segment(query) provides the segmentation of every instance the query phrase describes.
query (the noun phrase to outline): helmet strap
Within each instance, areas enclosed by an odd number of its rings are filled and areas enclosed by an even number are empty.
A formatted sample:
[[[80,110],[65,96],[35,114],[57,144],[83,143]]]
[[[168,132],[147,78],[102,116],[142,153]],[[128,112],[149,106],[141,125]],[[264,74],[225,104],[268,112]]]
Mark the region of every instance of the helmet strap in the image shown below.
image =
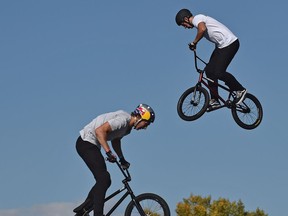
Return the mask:
[[[142,121],[142,118],[141,118],[137,120],[137,117],[134,118],[136,119],[134,125],[134,130],[138,124]]]

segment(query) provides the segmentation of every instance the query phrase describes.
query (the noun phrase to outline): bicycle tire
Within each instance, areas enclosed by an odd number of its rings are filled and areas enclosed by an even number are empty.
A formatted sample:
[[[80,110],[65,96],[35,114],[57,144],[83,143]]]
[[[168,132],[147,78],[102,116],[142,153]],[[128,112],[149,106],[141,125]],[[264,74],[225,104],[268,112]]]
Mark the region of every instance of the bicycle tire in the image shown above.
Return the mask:
[[[201,86],[195,86],[186,90],[181,96],[178,101],[177,107],[177,111],[180,118],[186,121],[193,121],[201,117],[206,111],[209,104],[209,94],[207,90]]]
[[[157,194],[149,193],[143,193],[145,194],[141,194],[136,197],[136,201],[139,202],[140,205],[146,214],[148,216],[170,216],[170,210],[168,205],[164,199],[158,195]],[[125,216],[136,216],[140,215],[133,201],[134,200],[130,201],[125,211]]]
[[[249,130],[253,129],[259,126],[263,118],[263,109],[261,104],[259,100],[253,95],[249,93],[247,93],[245,97],[245,98],[241,104],[233,106],[231,109],[232,114],[233,118],[238,125],[243,128]]]

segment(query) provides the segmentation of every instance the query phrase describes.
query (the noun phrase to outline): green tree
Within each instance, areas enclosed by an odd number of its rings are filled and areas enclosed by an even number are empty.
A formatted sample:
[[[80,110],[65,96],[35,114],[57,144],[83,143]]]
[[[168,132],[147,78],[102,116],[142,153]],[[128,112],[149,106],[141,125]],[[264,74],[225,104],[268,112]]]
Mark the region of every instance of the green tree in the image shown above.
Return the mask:
[[[264,214],[266,213],[262,210],[258,208],[257,208],[255,212],[247,212],[245,216],[268,216],[268,214]]]
[[[203,198],[200,196],[191,196],[187,199],[183,199],[183,203],[178,203],[176,211],[179,216],[208,216],[208,212],[210,208],[211,197],[210,196]]]
[[[237,202],[232,202],[227,199],[221,198],[212,202],[211,196],[204,197],[192,195],[188,199],[184,198],[182,202],[178,202],[176,210],[177,216],[269,216],[264,211],[258,208],[254,211],[250,212],[249,211],[245,211],[245,207],[242,201],[240,200]]]

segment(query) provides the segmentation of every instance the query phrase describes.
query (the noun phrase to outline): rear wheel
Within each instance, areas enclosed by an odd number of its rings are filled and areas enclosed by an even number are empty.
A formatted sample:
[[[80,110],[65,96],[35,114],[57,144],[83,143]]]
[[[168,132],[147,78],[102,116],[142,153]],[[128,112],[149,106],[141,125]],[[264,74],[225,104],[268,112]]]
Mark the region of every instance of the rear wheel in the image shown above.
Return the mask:
[[[245,98],[241,104],[233,106],[231,109],[232,114],[233,118],[238,125],[243,128],[249,130],[253,129],[260,125],[261,122],[263,117],[263,111],[262,106],[259,100],[253,95],[249,93],[247,93],[245,97]]]
[[[209,104],[209,95],[208,91],[204,88],[200,86],[196,86],[186,90],[181,96],[179,99],[177,106],[177,111],[180,118],[186,121],[192,121],[197,119],[201,117],[206,111]]]
[[[164,199],[157,195],[152,193],[145,193],[136,197],[136,202],[138,202],[145,213],[146,216],[170,216],[170,210],[168,205]],[[134,202],[132,200],[128,205],[125,212],[125,216],[136,216],[141,215],[137,209]]]

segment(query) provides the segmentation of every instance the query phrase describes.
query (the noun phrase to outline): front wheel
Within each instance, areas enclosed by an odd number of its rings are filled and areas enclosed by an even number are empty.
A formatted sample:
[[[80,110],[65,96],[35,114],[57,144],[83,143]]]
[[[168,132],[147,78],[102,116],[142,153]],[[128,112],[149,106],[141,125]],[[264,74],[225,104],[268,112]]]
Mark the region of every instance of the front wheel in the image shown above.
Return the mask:
[[[158,195],[151,193],[145,193],[136,197],[136,202],[138,202],[145,213],[146,216],[170,216],[170,210],[168,205],[165,200]],[[141,215],[138,211],[133,200],[132,200],[128,205],[125,212],[125,216],[136,216]]]
[[[231,109],[232,114],[233,118],[238,125],[243,128],[249,130],[256,128],[261,123],[263,116],[263,111],[262,106],[260,102],[256,97],[249,93],[247,93],[245,97],[245,98],[241,104],[233,106]]]
[[[192,121],[197,119],[201,117],[206,111],[209,104],[209,95],[208,91],[204,88],[200,86],[196,86],[186,90],[181,96],[179,99],[177,106],[177,111],[180,118],[186,121]]]

